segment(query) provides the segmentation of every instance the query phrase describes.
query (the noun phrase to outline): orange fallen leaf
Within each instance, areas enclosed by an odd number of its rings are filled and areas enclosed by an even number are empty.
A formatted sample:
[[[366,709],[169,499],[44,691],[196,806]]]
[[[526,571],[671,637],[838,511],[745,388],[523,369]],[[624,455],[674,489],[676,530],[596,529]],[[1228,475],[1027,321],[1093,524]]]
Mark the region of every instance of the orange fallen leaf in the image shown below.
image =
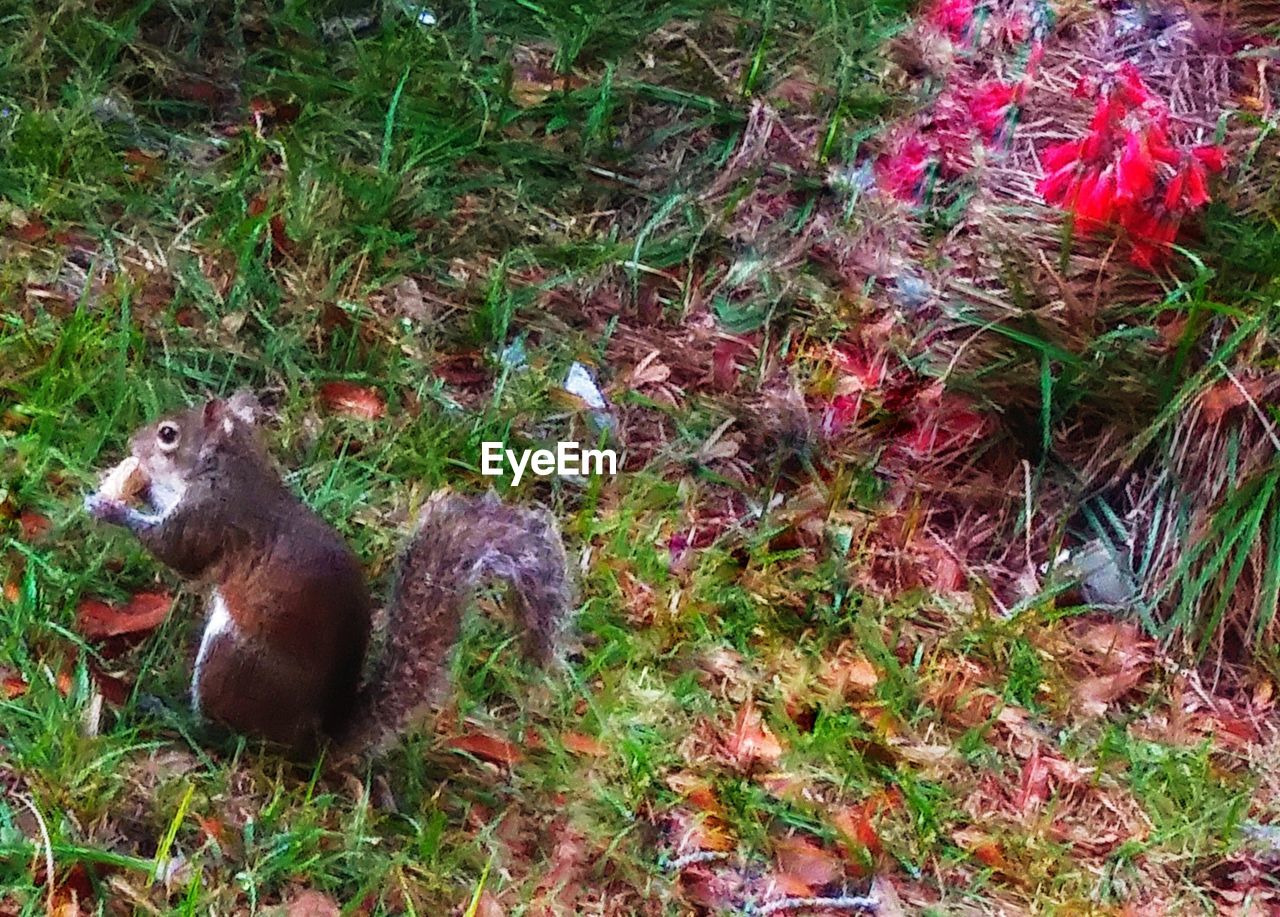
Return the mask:
[[[468,753],[478,758],[494,763],[510,766],[520,762],[523,758],[520,749],[512,743],[499,737],[477,732],[448,739],[444,744],[448,748]]]
[[[1086,715],[1097,716],[1104,714],[1109,704],[1121,697],[1138,684],[1146,672],[1146,667],[1136,666],[1113,673],[1086,678],[1077,683],[1074,693],[1077,701],[1081,704]]]
[[[1008,873],[1008,864],[1004,857],[999,843],[989,835],[977,828],[966,828],[952,832],[952,839],[960,847],[966,850],[977,860],[984,865]]]
[[[856,694],[865,696],[871,693],[879,682],[879,675],[868,659],[860,654],[845,655],[841,654],[831,660],[821,676],[822,681],[839,694]]]
[[[80,602],[77,608],[76,630],[84,636],[91,639],[148,632],[160,625],[168,614],[173,604],[172,595],[160,592],[144,592],[135,594],[122,608],[117,609],[99,600],[87,599]]]
[[[776,888],[778,893],[785,897],[805,898],[813,894],[813,888],[802,879],[785,872],[776,872],[771,877],[772,881]]]
[[[1117,669],[1147,661],[1151,657],[1152,641],[1144,636],[1136,623],[1112,620],[1091,621],[1073,631],[1073,639],[1080,648],[1099,658],[1100,662],[1109,668]]]
[[[700,851],[727,851],[736,848],[736,843],[723,819],[711,813],[694,813],[684,809],[678,809],[666,815],[666,823],[676,849],[682,854]]]
[[[550,95],[554,88],[552,83],[544,79],[540,79],[533,75],[522,75],[513,77],[511,89],[511,98],[521,109],[535,106],[546,100]]]
[[[836,814],[832,819],[835,826],[846,838],[874,855],[880,852],[882,844],[873,822],[873,817],[879,806],[875,800],[870,799],[861,804],[847,807]]]
[[[4,583],[3,592],[5,600],[11,604],[17,604],[20,599],[20,588],[16,578],[11,578]]]
[[[1049,792],[1049,769],[1038,746],[1025,763],[1021,772],[1019,792],[1014,801],[1015,810],[1025,815],[1039,810],[1048,798]]]
[[[667,776],[666,782],[669,787],[683,796],[700,811],[720,816],[724,815],[724,810],[710,782],[705,779],[686,772],[676,772]]]
[[[334,381],[322,384],[319,388],[320,400],[326,408],[333,412],[365,420],[377,420],[386,413],[386,404],[381,394],[373,388],[346,381]]]
[[[518,107],[527,108],[539,105],[558,89],[567,91],[580,88],[585,85],[585,80],[573,74],[560,74],[534,63],[529,63],[522,66],[517,66],[513,74],[511,88],[511,99]]]
[[[488,889],[484,889],[477,900],[474,912],[475,917],[504,917],[506,911],[496,898]]]
[[[777,839],[773,844],[781,873],[804,886],[807,894],[840,879],[843,871],[842,864],[838,856],[810,839],[799,835]]]
[[[12,699],[24,695],[27,691],[29,687],[28,683],[17,673],[7,672],[0,679],[0,694],[6,699]]]
[[[221,820],[214,816],[197,816],[197,822],[201,832],[206,838],[213,841],[221,846],[224,846],[224,828]]]
[[[1222,379],[1205,390],[1200,397],[1200,405],[1205,418],[1211,423],[1217,423],[1229,411],[1249,401],[1259,399],[1265,388],[1265,382],[1261,378],[1243,379],[1239,385],[1231,379]]]
[[[333,899],[324,893],[312,890],[308,890],[300,893],[291,899],[286,906],[286,917],[339,917],[341,909]]]
[[[35,219],[29,219],[21,225],[15,228],[15,236],[21,241],[29,243],[33,243],[40,240],[46,236],[49,230],[46,224],[41,220],[37,218]]]
[[[725,750],[732,763],[743,769],[748,769],[757,762],[773,764],[781,757],[782,747],[775,735],[771,732],[756,709],[753,701],[749,700],[739,710],[732,731],[725,741]]]
[[[595,739],[579,732],[570,731],[562,734],[562,744],[568,750],[578,754],[599,757],[607,756],[608,751],[602,744]]]
[[[18,516],[21,539],[28,543],[37,541],[45,535],[52,526],[51,520],[46,516],[33,510],[23,509]]]

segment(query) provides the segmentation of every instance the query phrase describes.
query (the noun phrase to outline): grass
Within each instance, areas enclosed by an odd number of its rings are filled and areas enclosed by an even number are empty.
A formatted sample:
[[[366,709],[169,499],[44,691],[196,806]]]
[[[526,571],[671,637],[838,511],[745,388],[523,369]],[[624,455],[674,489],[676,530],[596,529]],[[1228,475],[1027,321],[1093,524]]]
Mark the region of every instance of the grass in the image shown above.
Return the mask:
[[[429,28],[390,4],[358,34],[327,38],[323,26],[352,11],[294,3],[81,6],[18,2],[6,13],[0,84],[0,251],[0,575],[5,585],[0,643],[0,913],[34,914],[77,898],[86,912],[266,913],[315,890],[354,914],[567,913],[660,914],[747,906],[751,877],[771,871],[823,894],[860,893],[878,875],[918,912],[1112,910],[1153,900],[1176,911],[1207,908],[1206,871],[1233,854],[1238,823],[1275,816],[1265,777],[1237,747],[1212,738],[1219,711],[1185,722],[1183,698],[1152,671],[1099,717],[1080,712],[1080,682],[1119,675],[1079,647],[1106,619],[1039,601],[1008,621],[985,613],[980,592],[883,598],[867,579],[879,557],[858,528],[885,495],[871,456],[741,448],[745,470],[705,450],[726,415],[722,398],[628,385],[627,336],[656,329],[673,386],[707,371],[680,358],[692,296],[715,289],[714,316],[806,359],[857,321],[819,271],[766,263],[702,197],[742,144],[754,104],[793,76],[830,89],[817,103],[821,158],[841,159],[901,103],[883,81],[879,48],[908,12],[899,2],[628,2],[599,8],[564,2],[474,3],[450,8]],[[269,437],[292,486],[348,537],[382,590],[413,508],[436,486],[478,489],[481,441],[540,442],[595,436],[557,390],[575,360],[594,366],[628,434],[625,468],[614,480],[498,482],[509,499],[546,501],[562,521],[583,579],[576,641],[566,671],[542,674],[524,663],[507,626],[477,615],[454,662],[456,692],[433,727],[355,774],[285,762],[247,741],[209,735],[183,703],[200,601],[127,538],[88,523],[79,502],[136,426],[162,409],[249,384],[278,415]],[[176,613],[146,638],[87,643],[72,624],[80,600],[177,588]],[[373,423],[325,410],[317,386],[340,379],[377,391],[389,410]],[[745,763],[729,750],[745,708],[756,710],[779,751]],[[781,170],[796,206],[782,232],[798,234],[822,190],[811,174]],[[519,749],[510,766],[451,748],[445,740],[482,732]],[[718,859],[680,869],[694,825]],[[700,869],[722,869],[747,891],[709,893]],[[780,172],[763,167],[739,178],[738,201]],[[1150,666],[1146,643],[1125,637],[1125,665]],[[103,701],[103,672],[127,684],[123,702]],[[814,844],[807,869],[787,859],[795,837]],[[763,389],[765,351],[742,375]],[[500,357],[518,339],[524,364]],[[1238,534],[1258,530],[1246,507]]]

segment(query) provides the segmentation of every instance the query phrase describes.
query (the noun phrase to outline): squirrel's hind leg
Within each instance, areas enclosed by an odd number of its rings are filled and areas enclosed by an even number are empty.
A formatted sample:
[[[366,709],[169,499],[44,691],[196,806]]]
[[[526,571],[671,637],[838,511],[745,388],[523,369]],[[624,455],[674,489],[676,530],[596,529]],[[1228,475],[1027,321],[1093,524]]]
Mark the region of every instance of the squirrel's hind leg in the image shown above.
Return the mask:
[[[232,630],[217,633],[203,641],[192,686],[193,705],[203,717],[243,734],[262,738],[288,747],[301,754],[309,754],[320,743],[322,714],[316,703],[324,691],[315,682],[314,673],[284,665],[244,645]]]

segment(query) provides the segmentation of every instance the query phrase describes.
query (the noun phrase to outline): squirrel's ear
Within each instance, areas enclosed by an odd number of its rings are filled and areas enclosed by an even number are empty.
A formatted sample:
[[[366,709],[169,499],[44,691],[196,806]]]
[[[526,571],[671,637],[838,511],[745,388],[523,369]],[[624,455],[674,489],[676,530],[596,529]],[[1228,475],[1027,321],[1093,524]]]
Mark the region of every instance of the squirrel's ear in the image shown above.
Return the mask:
[[[219,398],[215,398],[210,400],[204,405],[202,415],[202,421],[204,429],[208,431],[212,430],[217,423],[222,420],[225,412],[225,402]]]
[[[230,414],[240,421],[249,425],[255,425],[261,413],[261,406],[256,396],[249,389],[242,389],[235,392],[226,402],[226,407]]]
[[[231,406],[225,399],[215,398],[206,403],[203,410],[203,427],[207,436],[216,432],[229,437],[233,433],[236,416]]]

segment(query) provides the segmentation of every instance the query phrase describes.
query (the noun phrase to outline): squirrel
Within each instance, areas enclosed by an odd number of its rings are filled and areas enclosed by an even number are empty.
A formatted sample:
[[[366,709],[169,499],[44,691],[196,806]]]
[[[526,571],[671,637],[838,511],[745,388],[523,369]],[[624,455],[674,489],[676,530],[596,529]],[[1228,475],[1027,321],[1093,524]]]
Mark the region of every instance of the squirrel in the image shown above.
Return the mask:
[[[478,498],[439,490],[427,500],[401,557],[388,606],[385,646],[366,678],[362,678],[372,634],[372,604],[360,563],[341,536],[286,487],[258,433],[259,403],[249,391],[166,416],[138,430],[130,439],[131,466],[148,513],[135,508],[105,486],[86,498],[86,511],[97,520],[128,528],[154,557],[186,578],[205,581],[211,588],[191,685],[193,707],[202,717],[306,755],[327,741],[342,753],[376,752],[429,709],[447,676],[448,660],[474,587],[489,577],[509,580],[528,652],[544,664],[553,660],[572,606],[565,548],[551,512],[505,504],[491,492]]]

